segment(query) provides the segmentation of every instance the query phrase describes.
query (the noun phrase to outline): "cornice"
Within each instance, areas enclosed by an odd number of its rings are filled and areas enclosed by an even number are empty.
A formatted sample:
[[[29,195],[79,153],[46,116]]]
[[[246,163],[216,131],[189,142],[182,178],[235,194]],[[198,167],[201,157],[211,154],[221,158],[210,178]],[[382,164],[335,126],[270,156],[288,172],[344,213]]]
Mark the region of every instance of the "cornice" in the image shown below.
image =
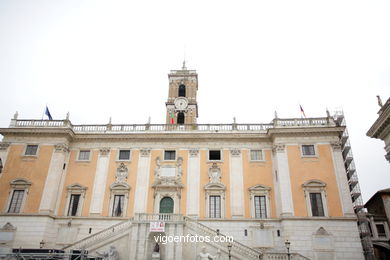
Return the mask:
[[[68,128],[0,128],[0,134],[4,136],[43,136],[47,137],[60,136],[64,136],[70,141],[72,141],[75,135],[75,134],[72,129]]]
[[[390,117],[390,104],[389,99],[379,112],[379,116],[370,128],[366,134],[368,136],[373,138],[377,138],[384,139],[384,136],[389,133]]]

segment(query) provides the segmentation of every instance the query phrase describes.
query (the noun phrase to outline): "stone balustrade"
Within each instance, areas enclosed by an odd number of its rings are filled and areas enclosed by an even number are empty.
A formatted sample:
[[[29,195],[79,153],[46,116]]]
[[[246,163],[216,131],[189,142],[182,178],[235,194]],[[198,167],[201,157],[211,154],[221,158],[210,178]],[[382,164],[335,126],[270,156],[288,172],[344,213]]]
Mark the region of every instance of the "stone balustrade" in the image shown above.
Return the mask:
[[[184,125],[162,124],[110,124],[82,125],[74,125],[68,120],[26,120],[12,119],[9,128],[32,128],[36,129],[43,128],[63,128],[70,129],[75,133],[136,133],[148,131],[149,132],[213,132],[253,132],[266,133],[268,129],[289,128],[325,127],[336,126],[333,118],[327,117],[322,118],[310,118],[274,119],[270,124],[239,124],[235,123],[231,124],[188,124]]]

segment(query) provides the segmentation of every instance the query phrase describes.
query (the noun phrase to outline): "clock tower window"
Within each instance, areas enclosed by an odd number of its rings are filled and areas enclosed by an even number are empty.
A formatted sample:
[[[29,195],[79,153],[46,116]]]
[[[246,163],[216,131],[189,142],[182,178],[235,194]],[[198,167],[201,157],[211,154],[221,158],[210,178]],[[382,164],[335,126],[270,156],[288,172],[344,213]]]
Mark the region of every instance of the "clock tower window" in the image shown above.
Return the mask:
[[[186,86],[182,84],[179,86],[178,96],[181,97],[185,97],[186,95]]]
[[[179,112],[177,118],[177,124],[184,124],[185,120],[185,116],[183,112]]]

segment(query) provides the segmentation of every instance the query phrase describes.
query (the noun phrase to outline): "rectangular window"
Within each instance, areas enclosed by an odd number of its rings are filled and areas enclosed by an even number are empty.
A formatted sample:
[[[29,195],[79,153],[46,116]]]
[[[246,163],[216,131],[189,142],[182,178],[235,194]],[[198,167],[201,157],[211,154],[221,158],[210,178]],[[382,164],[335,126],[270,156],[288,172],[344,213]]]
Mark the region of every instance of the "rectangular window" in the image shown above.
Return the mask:
[[[251,161],[262,161],[263,159],[263,155],[262,150],[251,150],[250,153],[250,157]]]
[[[79,153],[78,160],[83,161],[88,161],[90,158],[90,150],[80,150]]]
[[[266,196],[256,196],[254,197],[255,209],[255,218],[265,218],[267,217],[266,204]]]
[[[209,153],[209,160],[219,160],[217,161],[221,160],[221,151],[219,150],[210,150]]]
[[[176,151],[172,150],[166,150],[164,153],[164,160],[175,160],[176,158]]]
[[[119,153],[119,160],[130,160],[130,150],[120,150]]]
[[[221,218],[221,200],[220,196],[209,196],[209,217],[212,218]]]
[[[312,216],[325,216],[323,206],[321,193],[310,193],[310,202],[311,204]]]
[[[386,237],[386,234],[384,224],[376,224],[377,234],[378,232],[378,237]]]
[[[315,154],[315,149],[314,145],[302,145],[302,155],[305,156],[314,156]]]
[[[8,213],[19,213],[21,209],[21,207],[23,200],[24,194],[24,190],[14,190],[13,193],[10,203],[8,211]]]
[[[121,217],[123,215],[124,199],[124,195],[115,195],[114,198],[112,212],[112,216],[119,217]]]
[[[27,145],[25,152],[25,155],[37,155],[38,145]]]
[[[68,216],[76,216],[78,211],[79,203],[81,194],[71,194],[71,196],[68,211]]]

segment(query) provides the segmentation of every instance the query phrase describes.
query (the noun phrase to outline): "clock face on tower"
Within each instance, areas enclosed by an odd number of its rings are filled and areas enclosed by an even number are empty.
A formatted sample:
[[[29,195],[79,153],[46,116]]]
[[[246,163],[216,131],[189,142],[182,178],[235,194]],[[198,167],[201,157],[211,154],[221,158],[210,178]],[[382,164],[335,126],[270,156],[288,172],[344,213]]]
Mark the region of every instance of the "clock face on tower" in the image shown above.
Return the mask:
[[[175,106],[176,109],[178,110],[182,110],[186,109],[188,105],[188,101],[187,99],[183,97],[178,97],[180,98],[176,98],[174,102]]]

